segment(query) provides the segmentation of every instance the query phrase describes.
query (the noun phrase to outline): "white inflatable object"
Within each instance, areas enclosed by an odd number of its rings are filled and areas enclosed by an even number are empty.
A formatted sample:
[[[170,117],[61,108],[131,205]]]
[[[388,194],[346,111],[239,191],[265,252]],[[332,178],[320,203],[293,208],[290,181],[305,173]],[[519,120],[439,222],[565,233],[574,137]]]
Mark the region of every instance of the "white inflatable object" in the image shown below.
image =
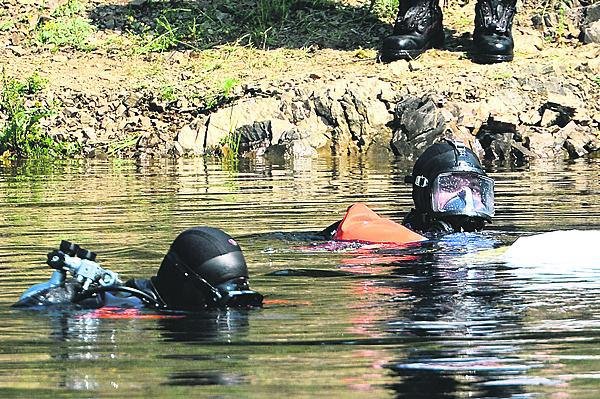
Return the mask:
[[[502,255],[502,260],[509,264],[520,267],[528,267],[543,268],[545,272],[556,273],[560,274],[565,271],[574,271],[580,269],[600,269],[600,230],[560,230],[551,232],[522,237],[516,240]]]

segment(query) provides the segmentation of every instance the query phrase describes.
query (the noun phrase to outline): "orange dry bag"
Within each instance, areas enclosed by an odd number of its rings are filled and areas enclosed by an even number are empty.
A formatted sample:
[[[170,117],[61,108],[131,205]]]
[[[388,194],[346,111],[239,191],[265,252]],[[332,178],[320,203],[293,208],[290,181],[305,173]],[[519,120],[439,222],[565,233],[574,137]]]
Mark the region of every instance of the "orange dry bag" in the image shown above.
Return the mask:
[[[333,239],[343,241],[357,241],[373,243],[387,243],[404,244],[426,240],[426,238],[399,224],[378,215],[362,203],[356,203],[349,208],[339,225]]]

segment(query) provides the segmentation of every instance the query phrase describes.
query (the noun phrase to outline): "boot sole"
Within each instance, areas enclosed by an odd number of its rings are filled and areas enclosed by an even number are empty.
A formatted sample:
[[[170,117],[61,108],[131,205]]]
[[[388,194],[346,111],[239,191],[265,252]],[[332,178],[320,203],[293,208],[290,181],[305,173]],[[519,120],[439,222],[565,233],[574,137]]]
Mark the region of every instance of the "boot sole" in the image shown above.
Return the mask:
[[[391,51],[382,52],[380,58],[381,62],[387,63],[399,60],[413,60],[425,52],[428,48],[427,49],[411,50],[400,50],[391,52]]]
[[[389,50],[381,51],[379,58],[380,62],[387,63],[399,60],[408,60],[406,61],[414,60],[426,51],[432,48],[443,48],[445,36],[443,33],[441,35],[431,40],[425,47],[421,49],[409,50],[397,50],[393,51]]]
[[[509,62],[513,60],[513,54],[508,55],[488,54],[471,53],[470,56],[473,62],[480,64],[489,64],[505,62]]]

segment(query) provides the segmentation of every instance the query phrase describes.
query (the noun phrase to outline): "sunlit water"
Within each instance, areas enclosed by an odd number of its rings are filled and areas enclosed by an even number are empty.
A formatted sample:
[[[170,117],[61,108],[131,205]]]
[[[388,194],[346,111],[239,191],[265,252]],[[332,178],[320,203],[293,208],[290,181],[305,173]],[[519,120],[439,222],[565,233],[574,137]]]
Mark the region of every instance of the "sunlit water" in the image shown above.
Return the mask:
[[[411,205],[410,188],[401,183],[411,164],[386,159],[346,161],[336,159],[283,165],[244,163],[235,166],[200,160],[186,160],[145,165],[108,161],[0,166],[0,397],[273,397],[574,398],[598,398],[600,386],[600,266],[579,273],[576,264],[553,274],[543,269],[521,268],[477,255],[511,243],[521,235],[560,229],[600,229],[600,160],[580,160],[573,163],[538,164],[523,170],[496,169],[489,173],[496,181],[497,218],[484,234],[459,234],[411,248],[397,249],[323,245],[312,234],[340,218],[349,204],[362,200],[378,212],[400,221]],[[184,317],[160,318],[148,311],[138,315],[92,311],[34,312],[9,308],[26,287],[49,278],[50,270],[45,264],[46,253],[57,247],[61,239],[71,240],[98,253],[99,262],[125,278],[153,276],[172,239],[183,229],[196,225],[221,227],[240,241],[250,268],[252,287],[266,295],[266,306],[262,310],[217,312]]]

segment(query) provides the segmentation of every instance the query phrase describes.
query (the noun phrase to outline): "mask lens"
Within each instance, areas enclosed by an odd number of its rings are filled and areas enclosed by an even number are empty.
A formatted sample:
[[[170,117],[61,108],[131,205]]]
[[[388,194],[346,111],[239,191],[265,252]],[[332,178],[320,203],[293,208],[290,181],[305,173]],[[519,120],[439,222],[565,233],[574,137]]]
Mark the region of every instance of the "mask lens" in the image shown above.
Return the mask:
[[[458,173],[454,172],[440,174],[434,181],[432,188],[432,208],[434,212],[441,213],[466,215],[471,216],[486,215],[491,217],[494,213],[494,183],[492,179],[473,173]]]

